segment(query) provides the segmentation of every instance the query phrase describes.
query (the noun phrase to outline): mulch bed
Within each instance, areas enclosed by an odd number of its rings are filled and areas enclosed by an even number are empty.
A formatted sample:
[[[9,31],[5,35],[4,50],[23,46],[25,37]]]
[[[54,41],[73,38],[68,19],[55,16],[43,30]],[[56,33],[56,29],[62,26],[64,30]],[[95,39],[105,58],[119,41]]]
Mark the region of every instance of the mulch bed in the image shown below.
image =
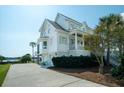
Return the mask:
[[[71,75],[77,77],[91,81],[97,83],[105,85],[111,87],[123,87],[124,85],[124,81],[122,80],[117,80],[116,78],[112,77],[110,73],[110,68],[112,67],[105,67],[105,69],[104,74],[99,74],[98,71],[98,67],[86,68],[57,68],[53,67],[55,68],[48,68],[50,69],[61,72],[65,74]]]

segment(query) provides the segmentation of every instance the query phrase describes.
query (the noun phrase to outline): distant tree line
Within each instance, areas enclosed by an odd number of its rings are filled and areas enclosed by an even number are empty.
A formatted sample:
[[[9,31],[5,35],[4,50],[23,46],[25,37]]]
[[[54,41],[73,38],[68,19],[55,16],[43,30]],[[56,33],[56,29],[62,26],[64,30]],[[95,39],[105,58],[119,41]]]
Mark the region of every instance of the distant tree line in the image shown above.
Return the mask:
[[[8,61],[8,63],[28,63],[32,61],[31,59],[32,59],[30,54],[26,54],[21,57],[18,57],[19,61],[15,61],[11,62]],[[6,60],[7,58],[1,55],[0,56],[0,63],[3,63],[3,60]],[[5,63],[7,63],[6,61]]]

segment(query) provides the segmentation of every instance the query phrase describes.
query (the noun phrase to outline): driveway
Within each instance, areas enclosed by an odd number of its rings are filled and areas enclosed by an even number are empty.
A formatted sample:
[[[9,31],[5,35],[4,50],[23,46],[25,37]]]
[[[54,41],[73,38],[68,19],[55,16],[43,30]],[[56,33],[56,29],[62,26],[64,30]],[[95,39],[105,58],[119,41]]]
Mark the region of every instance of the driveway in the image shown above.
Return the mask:
[[[3,87],[104,87],[103,85],[95,83],[85,80],[75,77],[64,74],[54,71],[48,69],[42,68],[38,65],[36,64],[31,63],[29,64],[15,64],[11,66],[10,70],[9,70],[7,75],[3,84]]]

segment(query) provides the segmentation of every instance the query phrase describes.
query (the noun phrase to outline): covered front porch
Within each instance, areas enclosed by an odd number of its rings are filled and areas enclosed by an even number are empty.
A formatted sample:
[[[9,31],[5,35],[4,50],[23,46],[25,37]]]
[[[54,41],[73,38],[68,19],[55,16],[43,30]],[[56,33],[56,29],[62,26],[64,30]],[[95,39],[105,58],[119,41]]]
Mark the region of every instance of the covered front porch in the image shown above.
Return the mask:
[[[74,31],[70,31],[69,35],[70,33],[69,38],[69,55],[78,56],[82,55],[87,56],[91,55],[90,54],[90,51],[85,49],[85,38],[83,37],[87,34],[84,32],[82,32],[78,30],[72,30]]]
[[[74,31],[70,31],[69,35],[70,33],[69,38],[69,49],[72,50],[80,50],[84,49],[84,33],[80,31],[76,30],[72,30]]]

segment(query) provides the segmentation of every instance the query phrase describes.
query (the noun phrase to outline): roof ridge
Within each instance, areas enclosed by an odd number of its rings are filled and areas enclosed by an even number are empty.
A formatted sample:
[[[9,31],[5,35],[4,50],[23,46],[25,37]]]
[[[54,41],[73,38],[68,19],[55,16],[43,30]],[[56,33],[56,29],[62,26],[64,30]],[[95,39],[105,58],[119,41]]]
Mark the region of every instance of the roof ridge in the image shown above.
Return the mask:
[[[66,31],[68,30],[66,30],[58,24],[57,23],[57,22],[47,19],[55,28],[60,29]]]
[[[54,21],[47,18],[46,19],[46,20],[51,21],[53,21],[54,23]]]

